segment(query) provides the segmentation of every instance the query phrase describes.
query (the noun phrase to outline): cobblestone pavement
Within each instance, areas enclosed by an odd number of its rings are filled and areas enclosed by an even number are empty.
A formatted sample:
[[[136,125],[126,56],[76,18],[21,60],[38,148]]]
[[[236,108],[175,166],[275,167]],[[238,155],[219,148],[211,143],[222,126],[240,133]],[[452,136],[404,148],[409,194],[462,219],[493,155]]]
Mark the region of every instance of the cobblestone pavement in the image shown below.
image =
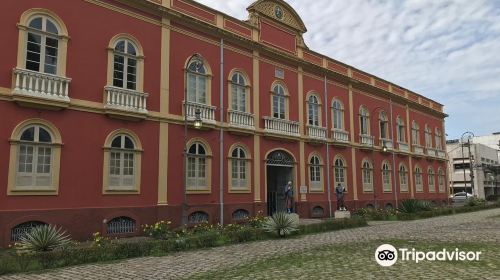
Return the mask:
[[[131,259],[113,263],[84,265],[30,274],[21,274],[4,276],[0,279],[21,279],[25,280],[38,279],[69,279],[73,280],[82,279],[132,279],[136,280],[145,279],[172,279],[187,278],[195,274],[239,265],[275,256],[278,251],[281,255],[289,253],[302,252],[309,249],[318,248],[330,245],[366,242],[377,240],[402,239],[409,241],[414,240],[456,242],[464,241],[473,242],[487,242],[500,243],[500,217],[492,218],[500,215],[500,209],[492,209],[483,211],[411,221],[381,222],[371,222],[369,227],[357,228],[303,236],[295,239],[272,240],[233,245],[189,252],[181,252],[162,257],[147,257]]]

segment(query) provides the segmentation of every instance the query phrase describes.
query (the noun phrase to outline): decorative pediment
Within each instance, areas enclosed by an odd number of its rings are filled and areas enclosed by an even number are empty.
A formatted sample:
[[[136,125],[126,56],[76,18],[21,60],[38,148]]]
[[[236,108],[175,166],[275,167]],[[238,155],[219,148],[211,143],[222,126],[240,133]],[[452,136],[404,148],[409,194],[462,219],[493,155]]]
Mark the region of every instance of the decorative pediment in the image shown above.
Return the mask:
[[[264,16],[280,23],[286,26],[291,28],[301,34],[305,33],[307,30],[303,22],[300,17],[290,5],[283,0],[258,0],[249,6],[247,9],[251,15],[256,13]]]

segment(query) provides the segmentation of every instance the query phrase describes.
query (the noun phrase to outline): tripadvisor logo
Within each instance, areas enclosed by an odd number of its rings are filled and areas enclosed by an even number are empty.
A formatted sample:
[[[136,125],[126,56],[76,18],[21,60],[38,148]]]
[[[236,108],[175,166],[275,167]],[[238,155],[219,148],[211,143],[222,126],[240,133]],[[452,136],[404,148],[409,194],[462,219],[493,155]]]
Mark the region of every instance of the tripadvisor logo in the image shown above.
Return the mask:
[[[424,260],[431,261],[479,261],[482,251],[462,251],[457,248],[454,250],[443,249],[438,251],[419,251],[414,248],[410,249],[406,248],[401,248],[397,249],[393,246],[389,244],[383,244],[378,247],[375,252],[375,259],[378,264],[385,267],[392,266],[397,262],[398,258],[402,261],[411,261],[418,263]]]

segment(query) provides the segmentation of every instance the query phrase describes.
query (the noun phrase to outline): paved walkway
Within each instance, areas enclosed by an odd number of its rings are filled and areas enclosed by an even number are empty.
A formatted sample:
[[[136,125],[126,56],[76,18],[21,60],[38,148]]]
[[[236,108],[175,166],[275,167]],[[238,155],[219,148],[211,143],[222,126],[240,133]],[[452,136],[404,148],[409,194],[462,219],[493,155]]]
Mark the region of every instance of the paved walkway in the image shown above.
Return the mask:
[[[69,279],[73,280],[84,279],[88,280],[119,279],[173,279],[186,278],[197,273],[233,266],[275,256],[277,252],[281,254],[300,252],[305,250],[334,244],[351,243],[388,239],[447,241],[494,242],[500,244],[500,218],[490,218],[500,215],[500,209],[493,209],[484,211],[412,221],[400,222],[371,222],[369,227],[350,229],[325,233],[309,235],[294,239],[272,240],[220,247],[203,250],[177,253],[163,257],[147,257],[131,259],[114,263],[75,266],[51,271],[33,274],[22,274],[0,277],[0,279],[24,279],[28,280],[41,279]]]

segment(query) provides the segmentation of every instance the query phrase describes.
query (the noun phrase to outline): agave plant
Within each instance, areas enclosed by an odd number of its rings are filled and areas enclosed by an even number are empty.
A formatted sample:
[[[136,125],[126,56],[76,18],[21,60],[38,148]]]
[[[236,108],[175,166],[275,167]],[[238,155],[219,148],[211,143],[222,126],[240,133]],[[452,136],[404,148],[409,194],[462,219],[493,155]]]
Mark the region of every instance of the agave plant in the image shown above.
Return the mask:
[[[434,207],[434,203],[430,201],[426,200],[419,201],[420,204],[419,207],[421,211],[429,211],[433,209]]]
[[[30,252],[49,251],[60,248],[64,247],[70,244],[71,240],[64,230],[51,225],[42,225],[34,228],[29,232],[20,238],[20,242],[16,243],[18,250],[22,252]]]
[[[262,227],[266,231],[272,233],[276,233],[279,237],[284,237],[298,230],[299,222],[298,216],[295,214],[289,214],[285,212],[277,212],[271,216],[273,217],[268,217],[264,222]]]
[[[408,199],[402,201],[399,208],[399,211],[403,213],[415,213],[419,211],[420,211],[420,201],[415,199]]]

